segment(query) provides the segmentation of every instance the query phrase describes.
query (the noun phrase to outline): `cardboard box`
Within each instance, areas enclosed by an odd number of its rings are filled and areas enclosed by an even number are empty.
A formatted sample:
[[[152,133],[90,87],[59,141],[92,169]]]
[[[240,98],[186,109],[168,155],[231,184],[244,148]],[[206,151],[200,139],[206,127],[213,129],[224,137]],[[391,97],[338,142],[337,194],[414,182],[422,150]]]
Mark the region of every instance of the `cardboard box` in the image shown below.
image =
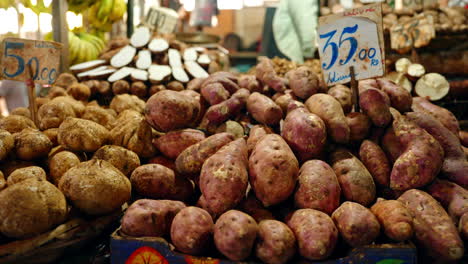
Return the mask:
[[[111,235],[111,264],[233,264],[237,262],[229,261],[224,259],[196,257],[175,252],[174,247],[168,243],[165,239],[153,237],[135,238],[134,237],[120,236],[119,229]],[[417,253],[415,248],[411,246],[397,246],[388,244],[386,245],[375,245],[352,250],[348,256],[340,259],[322,261],[318,262],[304,261],[299,261],[300,263],[319,264],[343,264],[347,263],[364,264],[417,264]],[[243,263],[260,264],[257,262],[249,261]]]

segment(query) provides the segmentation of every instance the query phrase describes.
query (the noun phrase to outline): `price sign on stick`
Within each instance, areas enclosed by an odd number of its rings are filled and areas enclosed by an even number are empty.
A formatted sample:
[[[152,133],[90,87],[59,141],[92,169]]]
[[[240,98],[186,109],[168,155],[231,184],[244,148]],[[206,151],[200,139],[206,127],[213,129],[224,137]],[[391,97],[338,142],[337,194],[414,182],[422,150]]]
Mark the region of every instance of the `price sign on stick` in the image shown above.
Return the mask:
[[[337,84],[350,82],[352,78],[351,73],[351,67],[353,67],[355,80],[365,79],[384,75],[384,49],[381,8],[380,3],[349,10],[342,13],[319,18],[318,38],[319,46],[319,52],[324,79],[328,86]]]
[[[15,38],[7,38],[2,41],[0,52],[0,77],[4,79],[20,81],[25,81],[29,77],[27,68],[31,65],[32,71],[32,78],[35,83],[44,84],[50,84],[54,83],[59,73],[60,59],[62,44],[54,42],[30,40]]]
[[[177,12],[171,9],[162,7],[151,7],[148,12],[144,19],[144,24],[149,27],[153,30],[163,34],[172,33],[176,30],[178,20],[178,16]]]

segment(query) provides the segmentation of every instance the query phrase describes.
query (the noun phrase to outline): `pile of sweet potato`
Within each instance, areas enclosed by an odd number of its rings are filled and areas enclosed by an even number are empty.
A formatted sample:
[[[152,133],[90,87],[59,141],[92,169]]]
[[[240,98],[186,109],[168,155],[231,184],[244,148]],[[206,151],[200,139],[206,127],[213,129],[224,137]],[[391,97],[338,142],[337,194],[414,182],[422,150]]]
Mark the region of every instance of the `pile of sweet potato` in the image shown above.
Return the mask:
[[[145,198],[155,198],[163,200],[140,200],[131,205],[122,222],[122,232],[131,236],[161,236],[171,239],[177,250],[189,254],[210,256],[214,247],[230,260],[241,261],[254,256],[265,263],[284,263],[300,257],[310,260],[322,260],[333,256],[340,236],[350,248],[381,242],[415,240],[424,253],[434,259],[448,261],[460,260],[464,254],[463,239],[468,239],[468,164],[465,148],[466,132],[460,131],[457,119],[449,111],[421,98],[413,98],[407,90],[386,79],[365,80],[359,83],[360,112],[354,112],[349,88],[342,85],[326,89],[312,70],[306,66],[295,68],[282,77],[275,72],[272,61],[261,57],[255,75],[241,75],[219,72],[190,86],[189,90],[158,92],[148,100],[144,111],[149,125],[163,134],[152,141],[161,154],[148,162],[157,164],[142,176],[138,167],[130,177],[134,186],[153,186],[151,193],[133,189]],[[184,185],[185,191],[181,191],[180,181],[191,182]],[[177,188],[183,195],[175,198]]]

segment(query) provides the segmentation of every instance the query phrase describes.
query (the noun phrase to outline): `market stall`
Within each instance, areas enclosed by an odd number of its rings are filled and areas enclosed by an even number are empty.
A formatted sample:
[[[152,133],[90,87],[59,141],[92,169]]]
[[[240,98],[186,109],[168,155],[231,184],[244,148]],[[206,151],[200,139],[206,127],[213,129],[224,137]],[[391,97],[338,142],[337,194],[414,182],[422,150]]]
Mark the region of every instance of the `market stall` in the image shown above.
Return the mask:
[[[323,8],[317,22],[317,57],[296,60],[258,56],[256,65],[243,73],[238,72],[229,57],[234,51],[207,25],[194,25],[184,12],[195,13],[198,7],[205,10],[217,1],[198,1],[192,12],[186,4],[170,10],[170,1],[160,1],[167,7],[142,5],[141,1],[55,1],[50,6],[56,28],[50,33],[41,33],[47,41],[1,36],[0,78],[26,84],[30,106],[16,108],[0,118],[0,263],[270,263],[462,263],[467,260],[468,217],[468,131],[464,120],[468,120],[464,103],[466,77],[466,9],[448,9],[430,6],[417,13],[396,11],[386,4],[357,5],[350,9]],[[67,30],[63,7],[82,15],[83,26],[79,29]],[[198,13],[197,20],[212,23],[213,14],[228,22],[231,13],[214,8],[207,19]],[[450,43],[451,50],[442,52],[445,43]],[[239,12],[248,5],[241,1]],[[442,63],[449,56],[454,62]]]

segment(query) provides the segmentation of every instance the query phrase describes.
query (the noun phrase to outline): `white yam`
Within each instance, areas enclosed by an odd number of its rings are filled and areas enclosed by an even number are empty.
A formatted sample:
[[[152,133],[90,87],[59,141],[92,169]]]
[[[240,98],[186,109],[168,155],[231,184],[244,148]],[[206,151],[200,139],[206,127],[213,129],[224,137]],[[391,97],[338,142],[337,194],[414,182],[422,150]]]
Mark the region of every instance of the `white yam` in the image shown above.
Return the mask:
[[[139,69],[145,70],[147,69],[151,66],[152,62],[151,52],[148,50],[140,50],[138,54],[138,58],[136,62],[136,67]]]
[[[420,64],[412,64],[408,66],[408,68],[407,73],[410,78],[416,79],[422,77],[426,72],[424,66]]]
[[[431,101],[436,101],[441,99],[449,93],[450,85],[445,77],[437,73],[428,73],[421,77],[417,82],[415,86],[415,93],[419,96],[427,99]]]
[[[114,55],[110,61],[112,67],[119,68],[126,66],[132,62],[136,54],[137,49],[129,45],[128,45],[123,48],[115,55]]]
[[[411,93],[412,89],[412,84],[403,72],[392,72],[388,74],[384,77],[394,82],[402,87]]]
[[[151,36],[151,33],[149,28],[145,27],[140,27],[136,29],[131,37],[130,41],[131,45],[137,48],[141,48],[147,45],[150,40]]]
[[[108,66],[100,66],[98,67],[88,71],[82,72],[78,74],[77,73],[77,78],[79,79],[83,79],[87,78],[90,74],[101,71],[108,69]]]
[[[109,75],[108,81],[112,83],[116,81],[121,80],[127,78],[131,74],[134,69],[135,68],[128,67],[124,67],[114,72],[110,77]]]
[[[397,72],[401,73],[406,74],[409,66],[411,65],[411,61],[407,58],[399,58],[395,63],[395,68]]]
[[[131,74],[131,77],[133,81],[147,81],[148,79],[148,71],[139,69],[134,69]]]
[[[169,61],[169,65],[172,67],[182,67],[182,61],[181,56],[179,51],[175,49],[169,49],[168,54]]]
[[[104,60],[95,60],[86,62],[76,64],[70,67],[70,69],[73,73],[77,74],[83,72],[89,71],[105,64],[106,64],[106,61]]]
[[[151,52],[156,53],[160,53],[164,52],[169,49],[169,44],[165,39],[159,38],[154,38],[150,43],[148,47]]]
[[[199,64],[204,65],[209,65],[211,63],[211,59],[210,59],[209,55],[205,54],[201,54],[203,55],[200,55],[197,61]]]
[[[193,61],[185,61],[185,67],[186,69],[189,73],[191,75],[195,78],[207,78],[209,75],[197,62]]]
[[[196,61],[198,57],[198,54],[195,48],[189,48],[185,49],[183,54],[183,58],[185,62],[190,61]]]
[[[189,77],[185,71],[182,67],[172,67],[172,75],[174,78],[176,80],[183,83],[187,83],[189,81]]]
[[[151,65],[148,71],[149,73],[149,80],[154,84],[158,84],[165,80],[166,79],[171,75],[172,71],[171,67],[170,67],[166,65]]]
[[[96,71],[92,73],[88,74],[88,78],[93,79],[98,79],[98,80],[107,78],[108,77],[115,72],[117,71],[114,69],[108,68],[110,69],[105,69],[100,71]]]

